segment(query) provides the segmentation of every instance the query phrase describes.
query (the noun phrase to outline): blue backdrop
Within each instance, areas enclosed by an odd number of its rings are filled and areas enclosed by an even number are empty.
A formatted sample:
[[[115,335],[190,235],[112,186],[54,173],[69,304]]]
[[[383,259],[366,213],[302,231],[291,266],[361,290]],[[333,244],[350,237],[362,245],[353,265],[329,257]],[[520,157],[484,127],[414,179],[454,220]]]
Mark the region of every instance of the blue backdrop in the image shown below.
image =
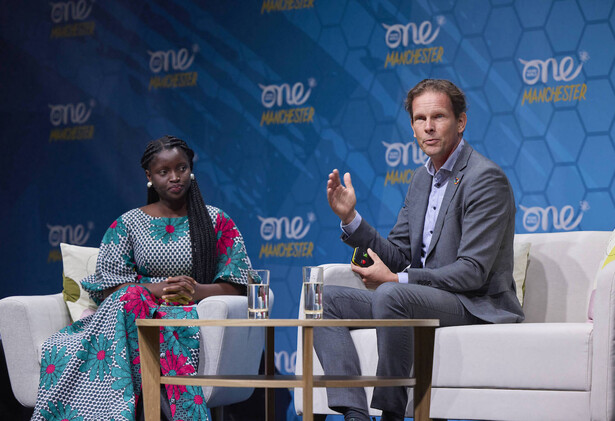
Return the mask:
[[[23,2],[2,0],[0,19],[0,131],[2,138],[2,248],[3,281],[0,296],[57,293],[62,288],[60,242],[97,247],[108,224],[124,211],[146,204],[146,179],[138,163],[146,142],[168,132],[186,140],[198,154],[195,171],[207,202],[225,210],[242,230],[254,267],[270,269],[276,297],[273,318],[297,317],[301,266],[350,260],[351,250],[340,242],[339,221],[326,205],[326,175],[335,168],[352,173],[361,214],[385,236],[392,227],[414,170],[427,159],[415,144],[403,102],[407,90],[425,77],[448,78],[465,90],[469,104],[466,141],[503,168],[513,184],[517,207],[516,232],[611,230],[615,225],[615,187],[614,98],[615,14],[612,0],[542,0],[403,1],[303,0],[150,1],[82,0]],[[278,331],[276,362],[282,372],[294,372],[296,331]]]

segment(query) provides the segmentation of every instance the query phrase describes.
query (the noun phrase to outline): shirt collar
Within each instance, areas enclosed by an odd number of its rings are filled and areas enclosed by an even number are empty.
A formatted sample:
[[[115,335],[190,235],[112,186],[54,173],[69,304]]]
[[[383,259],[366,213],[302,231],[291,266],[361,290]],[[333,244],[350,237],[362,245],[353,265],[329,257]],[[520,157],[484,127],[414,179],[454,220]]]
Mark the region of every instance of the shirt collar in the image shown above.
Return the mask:
[[[445,170],[448,173],[452,172],[452,170],[465,143],[465,141],[462,137],[462,139],[455,149],[451,154],[447,160],[442,166],[438,172],[441,170]],[[426,168],[429,174],[433,177],[436,173],[435,169],[432,162],[432,158],[428,158],[424,165]]]

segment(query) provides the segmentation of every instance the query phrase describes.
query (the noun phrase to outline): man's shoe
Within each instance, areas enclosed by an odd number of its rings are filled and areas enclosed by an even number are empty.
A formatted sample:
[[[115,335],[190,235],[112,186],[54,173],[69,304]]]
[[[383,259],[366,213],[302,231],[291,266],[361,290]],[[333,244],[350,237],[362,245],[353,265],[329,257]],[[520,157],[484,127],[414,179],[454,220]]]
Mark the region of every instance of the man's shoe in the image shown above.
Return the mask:
[[[383,411],[381,416],[380,421],[402,421],[404,420],[404,416],[392,413],[393,412]]]

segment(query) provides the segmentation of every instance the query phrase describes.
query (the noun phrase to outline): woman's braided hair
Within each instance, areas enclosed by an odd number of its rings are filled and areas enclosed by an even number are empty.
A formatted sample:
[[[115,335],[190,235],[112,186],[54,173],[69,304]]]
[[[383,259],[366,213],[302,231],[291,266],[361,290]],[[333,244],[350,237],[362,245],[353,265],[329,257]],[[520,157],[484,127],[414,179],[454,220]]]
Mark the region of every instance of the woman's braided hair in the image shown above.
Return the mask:
[[[196,180],[192,180],[187,194],[187,212],[190,229],[190,235],[192,246],[192,254],[193,260],[192,277],[201,284],[213,283],[216,271],[217,243],[213,225]],[[167,135],[149,142],[141,159],[141,165],[144,170],[149,170],[150,163],[159,152],[176,148],[184,152],[189,159],[191,171],[193,166],[194,151],[182,140],[173,136]],[[159,201],[159,196],[154,188],[148,188],[147,205]]]

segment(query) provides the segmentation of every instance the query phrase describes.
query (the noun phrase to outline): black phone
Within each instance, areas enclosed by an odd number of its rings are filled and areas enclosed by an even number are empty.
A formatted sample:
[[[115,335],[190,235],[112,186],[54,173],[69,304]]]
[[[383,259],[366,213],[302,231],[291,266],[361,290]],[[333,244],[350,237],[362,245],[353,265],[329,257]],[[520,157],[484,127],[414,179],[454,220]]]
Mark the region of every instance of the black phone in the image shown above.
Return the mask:
[[[356,265],[362,267],[366,267],[370,266],[374,263],[372,259],[368,254],[366,249],[361,247],[354,248],[354,250],[351,262]]]

